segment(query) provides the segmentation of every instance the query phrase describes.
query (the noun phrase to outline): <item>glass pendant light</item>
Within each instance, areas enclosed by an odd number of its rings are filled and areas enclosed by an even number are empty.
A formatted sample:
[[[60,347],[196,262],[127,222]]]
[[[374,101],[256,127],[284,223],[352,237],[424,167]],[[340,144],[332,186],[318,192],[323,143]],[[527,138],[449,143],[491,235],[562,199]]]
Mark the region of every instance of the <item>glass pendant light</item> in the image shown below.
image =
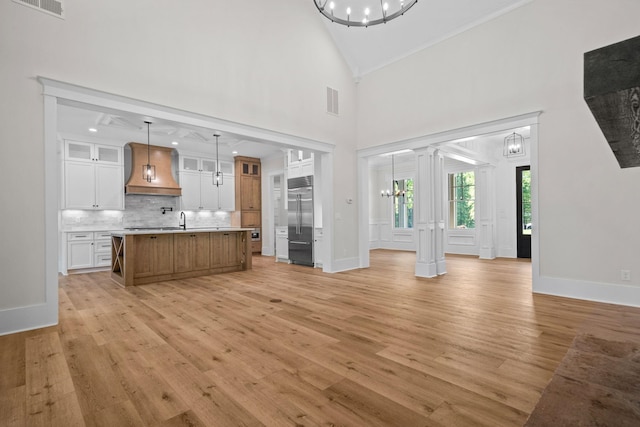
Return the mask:
[[[219,147],[218,139],[220,135],[220,133],[215,131],[214,135],[216,139],[216,171],[213,177],[213,183],[218,187],[223,184],[223,174],[221,170],[219,158]]]
[[[147,164],[142,166],[143,171],[143,177],[147,182],[151,182],[156,179],[156,170],[155,165],[150,164],[150,127],[151,121],[144,121],[147,125],[148,135],[148,159]]]

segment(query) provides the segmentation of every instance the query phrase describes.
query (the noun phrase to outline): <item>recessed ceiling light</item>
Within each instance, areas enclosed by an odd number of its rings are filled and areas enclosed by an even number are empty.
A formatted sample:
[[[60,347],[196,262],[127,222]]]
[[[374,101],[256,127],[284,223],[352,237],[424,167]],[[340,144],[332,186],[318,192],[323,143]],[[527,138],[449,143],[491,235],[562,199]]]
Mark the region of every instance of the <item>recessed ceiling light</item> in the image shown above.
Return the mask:
[[[175,146],[180,144],[176,141],[172,141],[171,144]]]
[[[89,132],[97,132],[97,129],[95,128],[89,128],[89,130],[88,128]]]
[[[232,154],[238,154],[238,151],[234,151],[236,150],[232,151]]]

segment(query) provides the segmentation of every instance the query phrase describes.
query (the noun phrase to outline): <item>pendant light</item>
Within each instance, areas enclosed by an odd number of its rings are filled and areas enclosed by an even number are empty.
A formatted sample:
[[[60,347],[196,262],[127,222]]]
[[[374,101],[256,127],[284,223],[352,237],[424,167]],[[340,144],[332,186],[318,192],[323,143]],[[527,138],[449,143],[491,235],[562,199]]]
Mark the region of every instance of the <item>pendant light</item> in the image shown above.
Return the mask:
[[[223,184],[223,174],[220,167],[219,154],[219,144],[218,139],[220,135],[220,133],[215,131],[214,135],[216,139],[216,171],[213,177],[213,183],[218,187]]]
[[[392,181],[393,192],[388,189],[385,191],[386,190],[381,190],[381,196],[384,197],[400,197],[400,196],[404,197],[405,195],[405,190],[400,191],[399,189],[396,189],[398,183],[395,179],[395,167],[394,156],[392,153],[391,157],[391,161]]]
[[[143,170],[143,177],[147,182],[151,182],[156,179],[156,170],[155,165],[150,164],[150,127],[151,121],[144,121],[147,125],[148,135],[148,159],[147,164],[142,166]]]
[[[503,153],[504,157],[512,157],[523,156],[525,155],[524,140],[523,136],[515,132],[504,138]]]
[[[391,161],[392,181],[392,187],[393,187],[395,182],[394,177],[394,156],[392,153],[391,157],[392,163]],[[387,188],[385,192],[385,190],[381,190],[381,196],[384,197],[390,197],[394,195],[392,191],[391,191]]]

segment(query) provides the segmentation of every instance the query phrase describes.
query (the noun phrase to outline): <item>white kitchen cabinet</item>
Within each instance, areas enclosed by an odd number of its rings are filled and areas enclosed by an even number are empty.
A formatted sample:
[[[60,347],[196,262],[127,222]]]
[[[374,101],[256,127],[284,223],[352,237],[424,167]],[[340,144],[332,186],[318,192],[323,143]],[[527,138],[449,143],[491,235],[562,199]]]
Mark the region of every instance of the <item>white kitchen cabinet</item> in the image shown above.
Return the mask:
[[[288,261],[288,226],[277,226],[276,229],[276,261]]]
[[[68,264],[67,269],[74,269],[89,268],[93,267],[94,260],[93,259],[93,242],[91,241],[86,242],[82,241],[74,241],[68,242],[67,255]]]
[[[196,210],[200,209],[207,210],[215,210],[218,208],[217,191],[214,191],[215,186],[212,184],[213,176],[211,172],[198,172],[200,171],[190,172],[184,171],[180,173],[180,184],[182,188],[182,210]]]
[[[72,270],[102,267],[109,267],[111,264],[111,232],[107,231],[97,232],[87,231],[85,232],[73,232],[67,233],[67,269]]]
[[[111,232],[94,232],[94,267],[111,267]]]
[[[118,147],[67,140],[65,144],[64,183],[64,199],[62,204],[64,209],[109,210],[124,210],[124,177],[122,157],[122,149]]]
[[[65,170],[64,209],[108,210],[106,209],[119,210],[124,209],[124,186],[123,167],[116,165],[95,164],[71,161],[67,161],[64,166]]]
[[[182,210],[214,210],[231,211],[235,210],[235,188],[233,183],[234,177],[231,175],[224,175],[224,184],[218,187],[213,183],[213,173],[209,172],[180,171],[180,184],[182,188]]]
[[[78,233],[68,233],[67,238],[67,268],[71,269],[92,268],[94,263],[93,254],[93,232],[80,232]]]
[[[300,150],[289,150],[287,160],[288,171],[287,172],[288,178],[293,178],[314,175],[314,157],[313,153],[307,152]]]

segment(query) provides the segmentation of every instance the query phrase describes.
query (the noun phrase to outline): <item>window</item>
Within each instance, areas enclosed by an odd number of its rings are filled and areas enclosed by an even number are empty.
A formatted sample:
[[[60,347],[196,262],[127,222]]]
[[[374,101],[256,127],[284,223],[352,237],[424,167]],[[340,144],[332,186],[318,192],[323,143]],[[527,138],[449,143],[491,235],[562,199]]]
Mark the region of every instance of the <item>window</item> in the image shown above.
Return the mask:
[[[413,179],[403,179],[394,181],[394,192],[397,196],[394,199],[394,228],[413,228],[414,196],[414,183]]]
[[[453,173],[449,175],[449,228],[456,229],[471,229],[475,228],[475,174],[472,170],[467,172]]]

